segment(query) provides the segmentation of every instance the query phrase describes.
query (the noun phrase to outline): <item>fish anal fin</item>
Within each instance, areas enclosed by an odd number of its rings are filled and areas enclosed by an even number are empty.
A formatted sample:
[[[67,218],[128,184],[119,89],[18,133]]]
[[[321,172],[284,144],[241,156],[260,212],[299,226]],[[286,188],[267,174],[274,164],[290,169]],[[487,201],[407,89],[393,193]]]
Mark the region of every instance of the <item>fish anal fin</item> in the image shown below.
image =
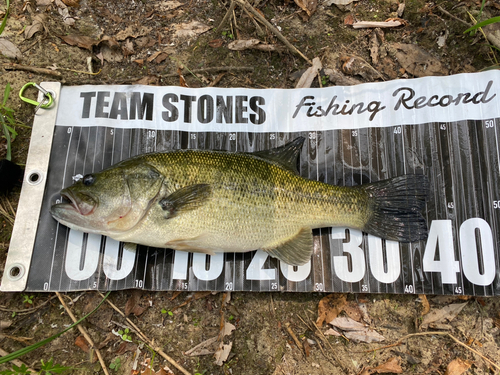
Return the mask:
[[[203,205],[210,198],[212,190],[210,184],[196,184],[192,185],[186,186],[177,190],[168,196],[158,201],[158,203],[164,211],[165,218],[170,219],[183,212],[193,210]]]
[[[306,263],[310,260],[313,252],[313,241],[312,230],[309,228],[303,228],[295,236],[275,247],[261,249],[270,255],[289,265],[296,266],[304,265]]]

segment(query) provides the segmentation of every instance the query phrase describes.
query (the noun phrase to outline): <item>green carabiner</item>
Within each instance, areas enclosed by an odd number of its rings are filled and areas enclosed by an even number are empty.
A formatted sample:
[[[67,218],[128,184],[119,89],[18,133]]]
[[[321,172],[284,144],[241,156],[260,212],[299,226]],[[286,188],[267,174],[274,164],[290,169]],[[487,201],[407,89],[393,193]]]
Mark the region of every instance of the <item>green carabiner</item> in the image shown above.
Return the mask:
[[[19,93],[19,96],[21,100],[37,107],[37,109],[41,107],[42,108],[46,109],[52,106],[53,102],[53,98],[51,94],[49,92],[39,85],[33,82],[27,82],[21,89]],[[43,93],[44,97],[44,98],[40,103],[34,100],[27,98],[23,96],[24,91],[31,86],[33,86]]]

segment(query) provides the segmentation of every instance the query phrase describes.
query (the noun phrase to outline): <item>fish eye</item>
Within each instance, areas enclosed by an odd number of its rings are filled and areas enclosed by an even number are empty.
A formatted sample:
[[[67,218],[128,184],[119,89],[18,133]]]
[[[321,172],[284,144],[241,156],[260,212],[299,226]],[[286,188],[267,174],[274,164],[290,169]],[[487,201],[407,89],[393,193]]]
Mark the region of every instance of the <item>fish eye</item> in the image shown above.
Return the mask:
[[[83,183],[85,186],[89,186],[93,184],[95,180],[95,178],[92,174],[88,174],[83,177]]]

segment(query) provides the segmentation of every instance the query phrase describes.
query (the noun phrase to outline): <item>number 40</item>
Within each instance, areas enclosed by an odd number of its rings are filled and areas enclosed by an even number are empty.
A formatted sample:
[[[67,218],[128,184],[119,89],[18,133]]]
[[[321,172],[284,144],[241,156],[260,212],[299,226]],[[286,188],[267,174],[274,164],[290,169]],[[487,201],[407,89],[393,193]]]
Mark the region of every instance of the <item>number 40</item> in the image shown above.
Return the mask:
[[[492,232],[490,226],[485,220],[478,218],[471,218],[462,223],[459,230],[460,251],[462,262],[463,272],[466,278],[472,283],[478,285],[489,285],[493,282],[496,273],[494,251],[494,245]],[[436,272],[441,274],[442,284],[457,284],[457,277],[456,273],[460,271],[460,265],[459,261],[455,259],[452,225],[451,220],[433,220],[429,232],[429,236],[427,241],[423,258],[423,272]],[[480,257],[483,267],[483,271],[480,270]],[[480,241],[476,240],[476,232],[479,235]],[[478,244],[480,244],[481,248],[478,255]],[[439,259],[435,260],[437,254]]]

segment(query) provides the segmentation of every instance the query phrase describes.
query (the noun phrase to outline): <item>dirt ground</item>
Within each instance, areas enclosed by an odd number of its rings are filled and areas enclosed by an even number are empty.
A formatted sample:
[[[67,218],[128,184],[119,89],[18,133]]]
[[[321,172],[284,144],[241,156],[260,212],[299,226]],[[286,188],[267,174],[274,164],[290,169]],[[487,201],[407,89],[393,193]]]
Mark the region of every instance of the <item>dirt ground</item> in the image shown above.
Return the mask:
[[[348,295],[340,316],[350,316],[384,337],[385,341],[368,343],[326,334],[331,326],[324,323],[315,328],[320,301],[325,294],[263,293],[236,293],[232,294],[153,292],[127,290],[111,293],[109,300],[120,310],[130,313],[129,318],[148,338],[149,346],[139,344],[145,341],[131,324],[107,303],[83,323],[103,359],[109,374],[141,374],[149,360],[157,374],[166,365],[176,374],[182,373],[172,362],[194,374],[353,374],[392,373],[438,374],[500,374],[500,302],[498,298],[473,298],[427,297],[412,295]],[[226,23],[217,30],[231,3],[219,0],[141,1],[81,0],[33,0],[12,2],[5,30],[0,37],[9,41],[10,52],[0,51],[0,91],[9,83],[13,89],[7,105],[15,110],[19,134],[12,144],[12,161],[22,165],[26,160],[35,107],[20,101],[17,93],[26,82],[60,81],[65,85],[98,84],[132,84],[267,88],[293,88],[304,69],[310,66],[306,59],[290,51],[269,28],[256,21],[255,17],[237,5]],[[494,66],[500,55],[493,45],[500,38],[495,24],[486,29],[489,43],[480,32],[473,36],[462,33],[480,13],[481,0],[435,1],[361,0],[349,5],[337,6],[328,2],[264,0],[251,3],[294,46],[310,60],[317,57],[322,61],[321,82],[314,80],[313,87],[480,71]],[[0,349],[9,353],[57,333],[72,322],[54,294],[3,293],[0,297]],[[19,358],[28,366],[38,371],[53,357],[53,363],[72,368],[65,373],[84,374],[103,373],[100,363],[77,329],[73,329],[45,346]],[[92,310],[102,298],[95,291],[62,296],[77,318]],[[352,21],[384,21],[390,18],[401,19],[402,26],[384,29],[353,29]],[[3,215],[0,219],[0,265],[5,263],[12,226]],[[216,347],[206,355],[188,356],[186,352],[200,343],[214,337]],[[234,40],[260,39],[261,49],[230,50],[229,46]],[[500,15],[500,4],[496,1],[487,1],[480,20]],[[225,363],[217,365],[213,353],[219,344],[232,345]],[[16,188],[0,201],[4,207],[17,205],[20,188]],[[221,322],[231,323],[236,328],[225,337],[221,334]],[[131,337],[131,343],[112,333],[126,328]],[[442,319],[426,324],[426,316],[442,312]],[[0,139],[0,160],[6,156],[6,139]],[[10,364],[0,365],[0,374],[12,374]],[[340,302],[331,300],[326,309],[333,312]],[[3,1],[0,5],[0,20],[6,9]],[[158,349],[173,360],[168,362]],[[26,94],[35,99],[35,90]]]

